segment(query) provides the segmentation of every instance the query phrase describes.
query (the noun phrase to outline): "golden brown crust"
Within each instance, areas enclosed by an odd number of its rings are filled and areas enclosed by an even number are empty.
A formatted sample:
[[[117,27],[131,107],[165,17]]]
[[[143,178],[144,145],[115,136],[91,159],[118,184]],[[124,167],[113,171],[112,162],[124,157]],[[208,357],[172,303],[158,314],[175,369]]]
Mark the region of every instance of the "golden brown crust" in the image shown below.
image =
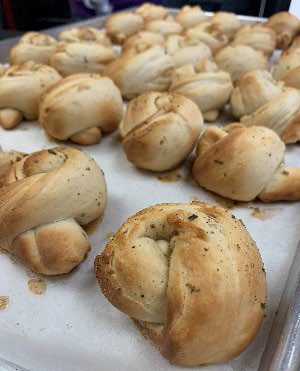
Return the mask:
[[[43,274],[58,274],[67,273],[82,262],[90,249],[90,243],[84,231],[76,221],[72,219],[52,223],[26,232],[15,238],[12,245],[12,252],[24,265],[28,266],[35,272]]]
[[[255,244],[242,224],[225,209],[198,202],[188,204],[164,204],[153,206],[143,210],[129,218],[120,228],[101,255],[95,258],[95,272],[102,292],[115,307],[129,315],[146,322],[146,327],[151,338],[159,348],[162,355],[172,363],[190,366],[227,361],[242,352],[249,344],[257,333],[265,311],[266,291],[266,282],[262,261]]]
[[[24,154],[13,150],[5,152],[2,152],[0,148],[0,188],[3,184],[5,175],[9,169],[12,164],[17,161],[20,161],[24,156]]]
[[[138,14],[130,12],[120,12],[122,13],[113,14],[106,20],[105,25],[106,32],[113,42],[119,44],[123,44],[124,40],[132,35],[137,32],[141,31],[144,27],[144,19]]]
[[[122,118],[123,110],[123,104],[121,95],[119,90],[109,78],[94,74],[76,74],[63,79],[58,83],[47,90],[40,100],[39,111],[39,121],[48,134],[59,140],[75,139],[74,142],[82,144],[94,144],[100,140],[99,129],[107,133],[114,131]]]
[[[284,200],[300,200],[300,173],[299,169],[292,168],[286,172],[284,166],[282,165],[285,147],[283,143],[275,132],[266,128],[254,126],[247,128],[240,124],[231,124],[223,130],[212,126],[205,131],[198,144],[197,151],[197,157],[193,166],[193,176],[199,185],[225,197],[235,200],[244,201],[249,201],[258,197],[265,202]]]
[[[234,117],[238,119],[245,115],[249,115],[273,98],[279,96],[282,91],[282,83],[276,83],[269,72],[264,70],[251,70],[247,72],[240,78],[238,86],[233,91],[230,99],[231,111]]]
[[[162,171],[169,170],[178,166],[188,155],[192,150],[200,133],[203,123],[202,115],[197,106],[190,100],[182,96],[173,94],[149,92],[141,95],[129,102],[124,118],[120,124],[120,132],[123,137],[122,145],[128,160],[132,162],[139,167],[155,171]]]
[[[263,202],[271,202],[284,199],[290,201],[296,201],[300,200],[300,169],[295,167],[287,166],[282,165],[278,167],[271,180],[266,187],[258,196]]]
[[[106,203],[106,184],[100,168],[92,159],[79,150],[68,148],[57,148],[36,152],[26,156],[11,166],[4,178],[4,185],[0,190],[0,246],[19,257],[23,263],[36,272],[49,275],[67,273],[82,261],[90,248],[90,244],[85,233],[79,225],[85,225],[99,217],[103,213]]]
[[[273,76],[276,80],[280,80],[284,82],[285,86],[289,86],[298,89],[300,88],[300,48],[292,48],[283,53],[280,57],[276,62],[274,66],[273,72]]]
[[[30,60],[36,63],[49,64],[51,56],[56,52],[57,46],[57,42],[54,38],[49,35],[37,32],[27,32],[21,37],[19,41],[16,45],[11,48],[9,55],[9,65],[15,65]]]
[[[169,88],[171,71],[174,65],[172,59],[160,45],[146,45],[142,44],[124,51],[119,58],[108,65],[105,70],[105,74],[112,79],[119,88],[124,98],[130,99],[146,91],[165,91]]]
[[[20,122],[23,117],[28,120],[33,120],[37,118],[38,114],[38,101],[43,92],[49,87],[61,79],[61,77],[55,69],[49,66],[35,63],[31,61],[27,61],[9,68],[0,76],[0,109],[10,109],[12,110],[2,112],[0,119],[2,126],[8,129],[13,127]]]
[[[294,143],[300,140],[300,94],[295,88],[286,88],[278,95],[271,99],[248,116],[243,116],[240,121],[244,125],[248,127],[255,125],[256,126],[265,126],[275,131],[285,143]]]
[[[258,23],[253,25],[245,24],[239,28],[239,29],[234,35],[232,45],[246,45],[258,50],[262,51],[265,55],[270,56],[274,52],[276,43],[276,37],[275,32],[271,29],[263,26]]]
[[[257,51],[250,47],[245,45],[234,45],[232,46],[228,46],[220,50],[215,56],[215,63],[217,64],[219,69],[228,72],[231,76],[232,81],[235,82],[246,72],[253,69],[260,69],[269,70],[270,66],[267,58],[261,52]]]
[[[275,14],[270,17],[264,26],[270,28],[276,33],[276,48],[283,49],[287,48],[290,43],[291,43],[293,39],[298,33],[300,29],[300,23],[299,18],[293,15],[288,12],[284,11]]]
[[[184,5],[177,14],[175,18],[176,22],[178,22],[184,29],[188,29],[192,27],[196,26],[201,23],[205,22],[206,18],[205,15],[200,6],[194,6]]]

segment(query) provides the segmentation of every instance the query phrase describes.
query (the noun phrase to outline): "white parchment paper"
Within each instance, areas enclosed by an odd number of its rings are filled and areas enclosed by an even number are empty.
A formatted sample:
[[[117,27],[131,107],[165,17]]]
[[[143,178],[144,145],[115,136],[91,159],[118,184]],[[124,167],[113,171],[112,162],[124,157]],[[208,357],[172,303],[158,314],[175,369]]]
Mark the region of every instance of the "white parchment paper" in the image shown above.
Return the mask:
[[[94,257],[101,252],[107,243],[107,233],[116,231],[123,221],[134,213],[150,205],[165,202],[189,202],[196,198],[200,200],[216,204],[214,195],[199,188],[192,179],[190,173],[190,159],[175,172],[181,174],[182,179],[176,182],[162,182],[158,180],[157,174],[140,170],[127,161],[115,134],[103,138],[99,145],[85,147],[84,151],[95,159],[104,172],[108,187],[108,202],[102,222],[90,237],[92,248],[86,260],[70,274],[56,277],[42,277],[48,287],[43,295],[35,295],[28,289],[28,279],[39,276],[31,272],[6,254],[0,254],[0,296],[9,296],[9,303],[6,309],[0,312],[0,357],[31,370],[46,371],[75,371],[121,370],[182,370],[186,368],[170,365],[152,344],[142,336],[129,317],[115,309],[100,292],[93,269]],[[267,274],[268,289],[267,314],[259,333],[247,350],[237,358],[225,364],[201,367],[205,370],[256,370],[282,293],[291,262],[299,239],[300,213],[300,203],[276,203],[269,205],[255,202],[235,206],[232,211],[236,217],[241,218],[260,249]],[[0,143],[4,150],[14,149],[28,153],[42,149],[63,145],[73,146],[69,143],[57,143],[47,137],[37,123],[23,123],[17,129],[10,131],[0,130]],[[289,145],[286,154],[286,164],[300,167],[300,145]],[[267,214],[272,217],[263,221],[251,216],[254,208],[267,209]]]

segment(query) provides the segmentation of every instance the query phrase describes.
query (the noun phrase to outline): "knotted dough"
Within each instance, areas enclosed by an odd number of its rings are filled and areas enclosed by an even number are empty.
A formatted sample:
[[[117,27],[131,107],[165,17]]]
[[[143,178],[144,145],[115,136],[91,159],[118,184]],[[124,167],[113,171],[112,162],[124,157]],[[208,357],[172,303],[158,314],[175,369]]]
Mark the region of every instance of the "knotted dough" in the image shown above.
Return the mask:
[[[287,200],[293,201],[300,200],[300,169],[283,164],[285,148],[284,144],[275,132],[265,127],[253,126],[247,129],[240,124],[231,124],[223,130],[215,126],[206,129],[198,143],[197,150],[197,156],[193,165],[193,176],[199,185],[224,197],[240,201],[251,201],[257,197],[264,202]]]
[[[203,125],[203,119],[200,111],[195,103],[184,96],[173,94],[154,92],[149,92],[141,95],[129,102],[124,117],[119,126],[120,133],[123,138],[122,145],[128,160],[141,168],[157,171],[169,170],[178,166],[188,155],[192,151]]]
[[[5,176],[4,185],[0,190],[0,246],[16,256],[23,263],[37,273],[52,275],[67,273],[83,261],[90,248],[89,240],[81,225],[86,225],[102,215],[106,204],[106,185],[103,173],[94,160],[79,150],[70,148],[56,148],[33,153],[14,163]]]
[[[143,210],[129,218],[120,228],[101,254],[95,258],[95,271],[102,292],[112,305],[128,315],[142,321],[151,338],[158,347],[162,355],[172,363],[188,366],[224,362],[235,357],[245,350],[257,333],[265,312],[266,294],[266,280],[261,257],[255,243],[241,222],[226,209],[199,202],[188,204],[159,204]]]

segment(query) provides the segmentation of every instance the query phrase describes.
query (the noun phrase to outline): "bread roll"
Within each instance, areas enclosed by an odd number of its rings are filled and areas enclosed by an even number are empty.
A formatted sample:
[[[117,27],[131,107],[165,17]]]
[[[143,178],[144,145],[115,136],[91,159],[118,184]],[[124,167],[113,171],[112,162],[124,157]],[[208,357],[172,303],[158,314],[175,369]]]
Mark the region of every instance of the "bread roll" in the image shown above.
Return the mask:
[[[160,34],[165,37],[167,37],[173,34],[177,34],[178,35],[182,33],[183,29],[183,28],[180,24],[175,22],[176,21],[168,20],[153,20],[155,21],[148,22],[145,27],[145,30],[151,32],[155,32]]]
[[[123,12],[117,13],[112,15],[106,20],[105,27],[107,35],[109,36],[114,43],[121,44],[123,43],[125,39],[129,37],[135,33],[141,31],[144,27],[144,19],[138,14],[130,12]]]
[[[120,124],[119,129],[120,133],[123,138],[122,145],[128,160],[132,162],[138,167],[155,171],[165,171],[179,166],[192,150],[200,133],[203,123],[202,115],[195,103],[183,96],[156,92],[149,92],[141,95],[129,102],[123,119]]]
[[[114,60],[116,57],[115,51],[110,47],[106,47],[100,44],[83,42],[75,42],[71,43],[60,43],[57,51],[51,58],[51,65],[59,71],[62,76],[67,76],[78,73],[102,73],[106,65]]]
[[[294,143],[300,140],[300,94],[296,89],[290,88],[285,88],[282,93],[274,97],[251,114],[247,116],[243,116],[240,121],[246,126],[265,126],[275,131],[285,143]]]
[[[276,44],[276,37],[275,32],[271,29],[263,26],[257,23],[253,25],[245,24],[241,26],[234,36],[232,45],[246,45],[252,47],[253,49],[262,51],[266,56],[270,56],[274,52]]]
[[[269,70],[270,66],[268,61],[266,57],[261,52],[257,51],[250,47],[245,45],[236,45],[232,46],[228,46],[220,50],[215,56],[215,61],[219,69],[230,73],[232,81],[235,82],[246,72],[253,69],[260,69]]]
[[[234,33],[238,30],[240,26],[240,22],[236,15],[234,13],[226,12],[216,12],[208,21],[212,24],[216,24],[222,27],[224,32],[231,38],[233,37]]]
[[[201,41],[208,45],[214,54],[220,49],[228,44],[229,40],[228,36],[220,25],[216,24],[212,24],[209,22],[205,22],[193,28],[188,29],[186,33],[186,38],[191,39],[196,39]]]
[[[300,48],[293,48],[282,55],[280,57],[276,62],[273,71],[273,76],[276,80],[280,80],[284,82],[286,86],[293,87],[300,90]]]
[[[196,64],[202,60],[212,57],[212,53],[209,47],[201,41],[195,39],[191,39],[185,38],[181,36],[176,35],[172,35],[167,38],[165,44],[165,48],[167,53],[172,56],[173,61],[175,67],[180,67],[189,64]]]
[[[176,16],[175,19],[184,29],[188,29],[197,25],[203,22],[205,22],[206,18],[200,6],[194,6],[184,5],[180,10]]]
[[[246,349],[259,330],[265,312],[266,302],[266,281],[263,265],[259,251],[243,224],[226,209],[199,202],[194,202],[189,204],[162,204],[149,207],[130,217],[120,228],[101,254],[96,257],[94,266],[99,285],[103,293],[110,303],[129,316],[145,322],[145,328],[163,356],[173,364],[192,366],[224,362],[237,356]]]
[[[172,57],[168,55],[162,47],[157,45],[152,46],[144,44],[124,51],[119,58],[108,65],[105,70],[105,74],[112,79],[119,88],[124,98],[130,99],[146,91],[166,91],[170,84],[171,72],[174,66]]]
[[[104,46],[109,47],[111,46],[111,42],[109,38],[101,31],[95,28],[91,27],[77,28],[79,27],[73,27],[61,32],[58,37],[60,41],[71,43],[69,42],[76,42],[76,43],[80,42],[97,43]]]
[[[102,172],[94,160],[79,150],[70,148],[56,148],[33,153],[14,163],[5,177],[5,186],[0,189],[0,243],[1,247],[13,254],[24,264],[35,272],[48,275],[64,274],[70,271],[84,260],[90,248],[88,238],[81,226],[89,223],[102,215],[106,204],[106,183]]]
[[[17,44],[12,47],[9,54],[9,64],[12,65],[19,64],[25,61],[31,60],[37,63],[49,64],[51,56],[56,52],[57,46],[57,42],[54,38],[49,35],[41,33],[35,32],[27,32],[22,36]]]
[[[239,84],[233,91],[230,99],[231,111],[235,118],[240,119],[243,115],[248,115],[252,113],[270,100],[280,95],[282,91],[282,83],[276,83],[269,72],[264,70],[250,70],[243,75],[239,80]]]
[[[0,148],[0,187],[2,186],[4,181],[5,175],[9,169],[12,164],[17,161],[19,161],[24,157],[23,153],[12,150],[11,151],[3,152],[2,151],[1,146]]]
[[[275,14],[271,16],[265,24],[265,27],[271,28],[275,32],[276,36],[276,48],[283,49],[287,48],[294,38],[298,33],[300,29],[300,23],[299,18],[293,15],[288,12],[284,11]]]
[[[0,124],[6,129],[10,129],[16,126],[22,121],[23,117],[27,120],[35,120],[38,116],[38,101],[43,92],[50,86],[54,84],[62,78],[55,69],[49,66],[35,63],[30,60],[6,69],[0,78]]]
[[[183,95],[195,102],[203,115],[205,121],[214,121],[219,117],[219,112],[229,100],[233,87],[229,74],[223,71],[207,71],[201,68],[204,65],[200,63],[196,66],[188,65],[174,71],[172,78],[172,83],[169,89],[170,92]]]
[[[144,3],[138,7],[135,13],[142,17],[143,18],[145,22],[149,22],[153,20],[157,20],[164,19],[169,15],[168,9],[162,6],[158,6],[154,4],[150,3]]]
[[[246,128],[241,125],[229,125],[225,130],[212,126],[206,130],[200,139],[197,148],[197,156],[193,166],[193,176],[199,185],[224,197],[240,201],[251,201],[257,197],[264,202],[286,200],[293,201],[300,200],[300,169],[286,166],[282,164],[284,157],[285,146],[276,133],[268,128],[257,126]]]
[[[126,39],[125,41],[122,45],[122,52],[128,49],[137,47],[142,44],[152,45],[159,44],[157,45],[161,45],[164,43],[165,39],[161,34],[153,32],[145,31],[141,31]]]
[[[121,120],[123,111],[123,104],[120,91],[109,78],[94,74],[77,74],[65,78],[45,92],[40,101],[39,114],[39,121],[49,135],[59,140],[70,140],[76,143],[85,145],[99,143],[102,132],[107,133],[114,131]]]

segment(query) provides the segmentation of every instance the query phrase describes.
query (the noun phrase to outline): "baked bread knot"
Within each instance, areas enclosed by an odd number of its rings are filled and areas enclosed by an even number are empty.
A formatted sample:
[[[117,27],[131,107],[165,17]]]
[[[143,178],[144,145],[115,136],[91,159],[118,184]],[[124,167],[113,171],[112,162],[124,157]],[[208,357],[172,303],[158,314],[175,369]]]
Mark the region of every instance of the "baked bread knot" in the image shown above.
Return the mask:
[[[122,52],[126,50],[131,48],[135,48],[142,44],[153,45],[161,45],[164,43],[165,39],[163,35],[153,32],[145,31],[141,31],[126,39],[125,41],[122,45]]]
[[[175,67],[180,67],[189,64],[195,64],[199,63],[202,59],[208,59],[212,57],[212,53],[209,47],[204,43],[195,38],[194,39],[188,38],[183,37],[178,35],[170,35],[167,39],[164,45],[167,53],[172,56],[173,62]]]
[[[130,99],[146,91],[166,91],[170,85],[171,73],[174,65],[172,59],[160,45],[148,45],[142,44],[124,51],[119,58],[114,61],[107,66],[104,73],[113,80],[120,90],[124,99]]]
[[[264,127],[254,126],[247,128],[240,124],[232,124],[223,129],[213,126],[205,130],[197,145],[197,156],[193,165],[193,176],[199,185],[224,197],[240,201],[251,201],[257,197],[264,202],[270,202],[284,200],[295,201],[300,199],[300,169],[283,165],[285,145],[274,131]]]
[[[24,154],[20,152],[14,151],[14,150],[3,152],[1,146],[0,149],[0,187],[2,186],[4,181],[5,175],[11,166],[14,162],[19,161],[24,157]]]
[[[138,167],[155,171],[165,171],[179,166],[192,150],[203,126],[203,121],[201,113],[195,103],[183,96],[165,93],[153,92],[149,92],[141,95],[129,102],[123,119],[120,124],[119,129],[120,133],[123,138],[122,145],[128,160],[135,164]]]
[[[219,25],[223,30],[229,37],[230,38],[232,38],[234,34],[240,27],[240,22],[238,18],[234,13],[226,12],[216,12],[209,20],[210,23],[215,25]]]
[[[145,22],[149,22],[154,20],[158,20],[167,18],[169,15],[168,9],[162,6],[160,6],[150,3],[143,3],[143,4],[139,6],[135,12],[135,14],[137,14],[143,18]]]
[[[265,55],[260,51],[255,50],[249,46],[243,45],[230,45],[220,50],[215,56],[215,61],[219,69],[230,73],[232,81],[235,82],[246,72],[253,69],[260,69],[269,70],[270,66],[269,62]]]
[[[123,112],[123,101],[119,90],[109,78],[101,76],[97,74],[76,74],[63,79],[58,83],[47,90],[40,100],[39,113],[39,121],[49,135],[59,140],[70,140],[76,143],[86,145],[98,143],[101,138],[102,132],[109,133],[115,130],[121,120]]]
[[[130,217],[120,228],[102,252],[95,260],[95,272],[102,292],[112,305],[126,314],[139,320],[145,321],[144,325],[153,341],[158,347],[162,355],[172,363],[187,366],[195,366],[223,362],[235,357],[245,350],[258,332],[265,312],[266,292],[266,281],[263,265],[259,251],[243,224],[226,209],[200,202],[195,202],[188,204],[162,204],[149,207]]]
[[[97,43],[106,47],[110,47],[112,45],[110,40],[108,36],[106,35],[101,31],[93,27],[85,27],[83,28],[73,27],[71,28],[66,30],[60,33],[58,37],[60,41],[66,42],[69,43],[74,42],[78,42]]]
[[[274,66],[273,72],[273,76],[276,80],[280,80],[284,82],[285,86],[290,86],[300,90],[300,48],[291,48],[291,49],[282,54],[276,62]]]
[[[22,36],[17,44],[12,47],[9,53],[9,64],[12,65],[19,64],[25,61],[31,60],[37,63],[49,64],[51,56],[56,52],[57,46],[57,42],[54,38],[49,35],[37,32],[27,32]]]
[[[287,48],[294,38],[298,33],[300,29],[300,21],[298,17],[289,13],[289,12],[284,11],[275,14],[271,16],[265,24],[265,27],[271,28],[275,32],[276,36],[276,48],[283,49]]]
[[[223,27],[218,24],[213,24],[209,22],[205,22],[187,30],[185,34],[187,39],[196,39],[203,42],[208,45],[214,54],[220,49],[227,45],[229,41],[229,37],[224,31]]]
[[[169,89],[170,92],[183,95],[195,102],[199,108],[205,121],[214,122],[218,117],[220,112],[228,101],[233,88],[230,76],[227,72],[221,71],[217,71],[217,67],[214,63],[207,60],[205,60],[193,66],[191,65],[187,65],[175,70],[172,76],[172,83]]]
[[[144,27],[144,20],[142,16],[138,14],[130,12],[123,12],[114,14],[107,18],[105,25],[105,29],[107,34],[111,39],[114,43],[121,44],[125,41],[124,40],[137,32],[141,31]]]
[[[271,99],[266,103],[249,115],[241,118],[240,122],[248,127],[253,126],[265,126],[275,131],[285,143],[295,143],[300,140],[300,95],[297,89],[291,88],[284,88],[280,94]]]
[[[245,115],[249,115],[273,98],[277,97],[282,93],[283,83],[281,82],[276,83],[269,71],[263,70],[251,70],[247,72],[240,78],[238,86],[234,88],[230,99],[231,111],[234,117],[238,119]]]
[[[33,153],[14,163],[6,174],[4,181],[5,186],[0,189],[0,246],[14,255],[23,263],[35,272],[48,275],[67,273],[83,261],[90,249],[88,238],[81,225],[86,225],[102,215],[106,204],[106,183],[102,172],[94,160],[79,150],[70,148],[56,148]]]
[[[162,20],[154,20],[149,22],[145,25],[145,29],[146,31],[158,33],[165,37],[167,37],[173,34],[177,34],[178,35],[182,33],[183,31],[183,27],[172,19],[166,19]]]
[[[112,47],[107,47],[97,43],[79,42],[74,42],[70,43],[60,42],[57,51],[51,58],[50,65],[57,69],[62,76],[67,76],[78,73],[102,73],[106,65],[113,61],[117,57]]]
[[[266,56],[270,56],[274,52],[276,44],[276,36],[274,31],[267,27],[263,27],[261,24],[257,23],[253,25],[247,24],[243,24],[234,35],[232,45],[246,45],[251,47],[254,49],[262,51]]]
[[[206,18],[205,15],[200,6],[194,6],[184,5],[180,10],[176,16],[175,19],[184,29],[188,29],[193,27],[203,22],[205,22]]]
[[[22,121],[23,117],[27,120],[35,120],[38,116],[38,105],[39,99],[43,92],[49,87],[59,81],[61,77],[55,69],[49,66],[40,64],[36,64],[32,61],[27,61],[17,65],[12,66],[6,69],[0,77],[0,124],[6,129],[11,129],[18,125]]]

